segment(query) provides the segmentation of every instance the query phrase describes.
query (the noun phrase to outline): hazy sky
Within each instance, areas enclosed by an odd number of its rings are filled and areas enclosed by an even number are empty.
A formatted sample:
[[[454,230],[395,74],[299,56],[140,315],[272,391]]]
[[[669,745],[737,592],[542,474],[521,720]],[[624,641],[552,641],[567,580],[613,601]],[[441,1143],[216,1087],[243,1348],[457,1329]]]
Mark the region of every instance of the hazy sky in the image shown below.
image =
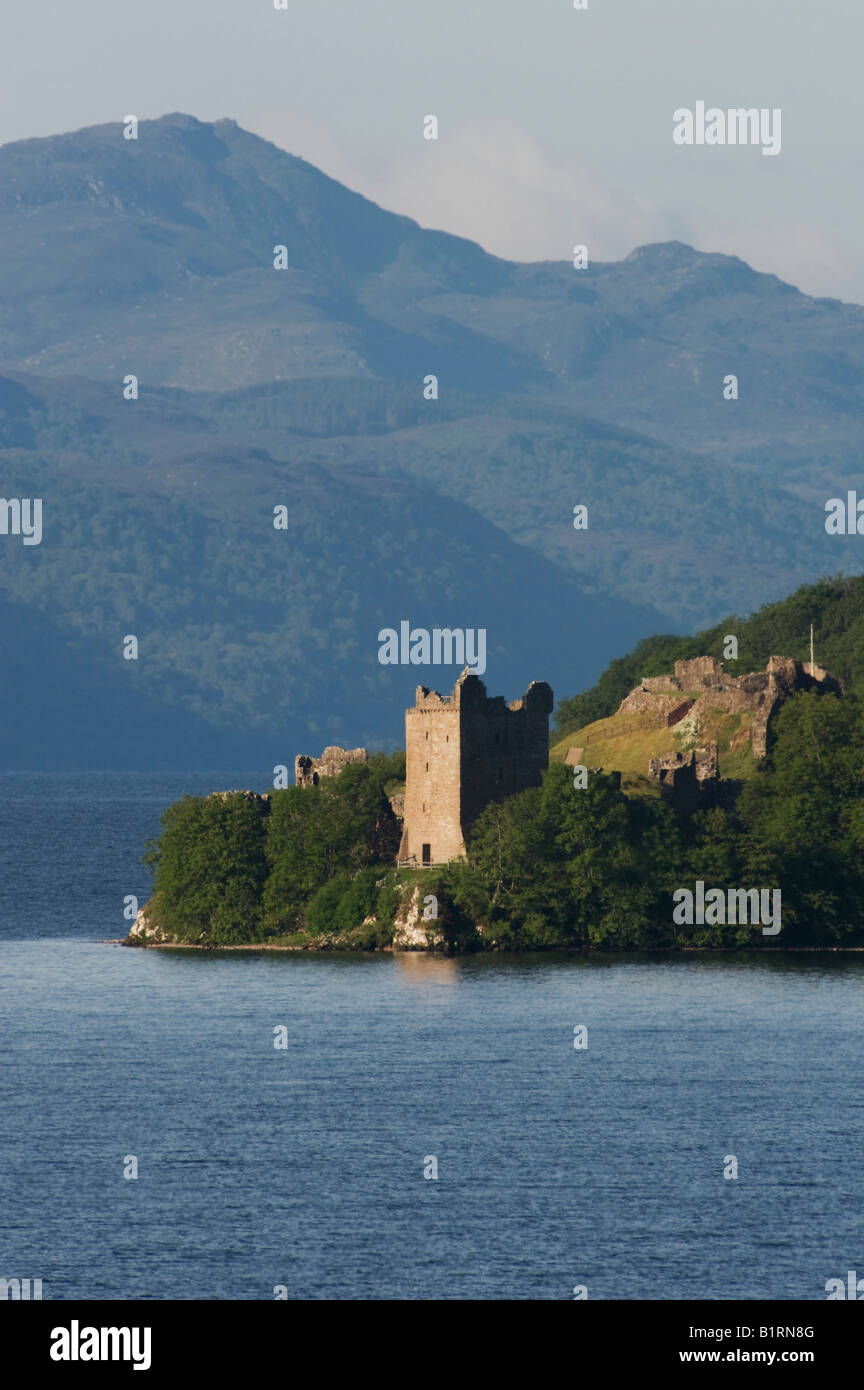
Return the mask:
[[[54,133],[134,115],[145,118],[181,110],[205,120],[228,116],[390,208],[432,226],[470,237],[492,252],[516,259],[568,258],[574,242],[585,242],[594,260],[619,259],[641,243],[676,238],[706,250],[732,253],[811,292],[864,302],[864,257],[861,252],[864,5],[856,0],[589,0],[588,11],[575,11],[570,0],[291,0],[285,12],[266,0],[0,0],[0,142]],[[701,100],[714,107],[780,107],[783,149],[772,159],[755,147],[677,147],[672,142],[673,111]],[[438,143],[422,139],[422,120],[431,113],[441,122]]]

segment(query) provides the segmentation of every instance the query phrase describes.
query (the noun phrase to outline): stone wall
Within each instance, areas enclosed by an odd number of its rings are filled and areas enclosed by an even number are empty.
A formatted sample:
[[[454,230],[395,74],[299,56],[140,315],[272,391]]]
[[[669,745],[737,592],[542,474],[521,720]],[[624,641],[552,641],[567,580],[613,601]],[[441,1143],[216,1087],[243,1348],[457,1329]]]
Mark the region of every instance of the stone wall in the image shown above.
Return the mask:
[[[662,775],[671,771],[676,771],[685,766],[693,768],[694,776],[697,781],[704,781],[716,778],[719,774],[718,746],[716,742],[710,742],[700,748],[695,748],[685,753],[678,751],[650,759],[649,764],[649,776],[652,780],[660,782],[669,780]]]
[[[676,682],[682,690],[697,690],[703,687],[710,687],[718,685],[731,678],[726,676],[722,661],[715,657],[705,656],[674,662],[674,676]]]
[[[653,692],[670,692],[680,690],[680,686],[673,676],[666,675],[657,677],[645,678],[640,682],[640,688],[646,691]]]
[[[639,716],[638,723],[629,725],[633,729],[645,727],[645,721],[654,717],[658,726],[676,724],[693,710],[698,718],[701,706],[733,714],[747,712],[751,714],[750,740],[754,756],[761,759],[767,754],[770,719],[780,704],[799,690],[816,689],[840,693],[840,683],[821,667],[815,667],[781,656],[770,657],[765,670],[736,677],[727,674],[720,659],[706,656],[674,663],[674,675],[645,679],[621,702],[618,713],[627,716]],[[687,704],[674,695],[675,690],[695,692]],[[600,731],[597,735],[587,735],[585,742],[611,736]]]
[[[308,755],[296,755],[295,760],[295,782],[297,786],[307,786],[316,785],[321,777],[337,776],[348,763],[364,763],[369,759],[366,748],[347,750],[337,746],[327,746],[319,759]]]
[[[685,753],[679,751],[650,759],[648,778],[659,785],[662,798],[672,803],[676,810],[688,813],[713,800],[713,791],[719,777],[718,745],[715,741]]]
[[[633,715],[646,716],[660,726],[666,722],[666,716],[682,704],[682,690],[670,687],[668,693],[660,693],[649,690],[643,685],[632,690],[620,704],[617,714],[626,716]]]

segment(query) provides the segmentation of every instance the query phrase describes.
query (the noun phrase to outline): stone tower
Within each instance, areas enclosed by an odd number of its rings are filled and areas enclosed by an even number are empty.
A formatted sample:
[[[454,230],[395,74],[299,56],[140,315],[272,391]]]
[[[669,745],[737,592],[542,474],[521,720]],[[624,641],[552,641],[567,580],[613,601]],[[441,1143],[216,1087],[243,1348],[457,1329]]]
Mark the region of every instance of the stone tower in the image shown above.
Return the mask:
[[[401,865],[441,864],[465,855],[465,836],[486,804],[539,784],[548,762],[548,725],[554,697],[547,682],[533,682],[523,698],[506,705],[503,697],[488,698],[483,680],[465,668],[451,695],[443,696],[423,686],[417,686],[415,705],[406,711],[406,784],[403,831],[398,858]]]

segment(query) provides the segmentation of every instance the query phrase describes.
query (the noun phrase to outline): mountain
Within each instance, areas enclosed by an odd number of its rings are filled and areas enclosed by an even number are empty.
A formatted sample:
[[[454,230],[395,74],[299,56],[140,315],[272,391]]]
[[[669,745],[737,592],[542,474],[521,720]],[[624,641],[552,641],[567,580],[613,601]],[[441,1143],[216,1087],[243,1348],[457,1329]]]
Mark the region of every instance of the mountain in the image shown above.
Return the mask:
[[[337,476],[311,450],[278,455],[227,437],[178,393],[118,405],[116,391],[91,382],[51,381],[1,379],[4,496],[43,498],[43,537],[38,547],[6,535],[0,548],[0,586],[3,592],[0,692],[6,738],[0,759],[4,767],[262,768],[262,773],[333,741],[389,747],[402,738],[404,712],[418,683],[452,686],[460,668],[381,666],[378,631],[399,625],[486,628],[489,682],[513,699],[536,677],[568,687],[576,671],[584,681],[614,652],[614,633],[625,630],[632,640],[659,620],[655,611],[608,598],[589,600],[576,582],[540,556],[522,548],[472,510],[414,482],[342,463]],[[573,613],[566,644],[560,639],[559,606]],[[123,658],[123,638],[138,637],[138,660]],[[273,527],[276,507],[287,508],[288,529]]]
[[[209,124],[178,114],[140,123],[138,140],[124,140],[119,123],[0,147],[0,297],[0,495],[44,498],[45,534],[38,548],[0,535],[0,578],[8,652],[0,677],[8,728],[21,729],[0,759],[6,765],[145,766],[275,764],[329,740],[393,744],[415,681],[446,687],[456,671],[395,671],[377,664],[377,630],[407,618],[414,624],[488,628],[490,688],[515,696],[536,676],[565,694],[593,682],[614,652],[661,628],[700,627],[775,598],[820,574],[862,569],[858,538],[825,535],[824,501],[854,486],[861,438],[864,309],[809,297],[727,255],[705,255],[677,243],[641,248],[619,264],[515,264],[383,209],[226,119]],[[131,631],[142,637],[139,663],[118,659],[119,638]],[[274,505],[289,507],[289,530],[272,530]],[[723,379],[738,375],[739,399],[724,400]],[[588,506],[588,530],[573,529],[575,505]],[[138,377],[138,399],[123,399],[127,375]],[[438,399],[423,397],[428,374],[438,377]],[[286,247],[288,269],[274,269],[275,247]]]
[[[529,358],[412,306],[437,292],[485,295],[508,279],[510,268],[461,238],[421,230],[413,221],[384,211],[312,167],[225,120],[208,126],[187,116],[175,115],[141,123],[139,140],[125,140],[116,124],[0,148],[0,232],[4,243],[3,293],[10,310],[0,333],[0,359],[44,371],[75,371],[105,379],[130,369],[150,383],[222,389],[299,376],[416,374],[439,352],[466,379],[497,383],[497,372],[530,368]],[[277,244],[288,249],[289,269],[278,273],[272,267]]]
[[[448,390],[475,385],[556,396],[600,419],[692,447],[731,455],[783,439],[800,459],[804,447],[847,439],[864,405],[864,309],[832,300],[814,299],[730,255],[702,254],[678,242],[640,247],[621,263],[595,263],[580,272],[565,263],[514,264],[487,254],[476,244],[384,210],[304,162],[225,120],[207,124],[177,113],[141,124],[138,140],[124,140],[119,123],[0,147],[0,221],[4,250],[0,279],[7,311],[0,333],[0,360],[42,371],[74,371],[108,380],[128,367],[152,384],[214,390],[309,376],[371,377],[437,371]],[[740,400],[722,400],[725,374],[740,376]],[[272,269],[276,245],[286,246],[288,269]]]

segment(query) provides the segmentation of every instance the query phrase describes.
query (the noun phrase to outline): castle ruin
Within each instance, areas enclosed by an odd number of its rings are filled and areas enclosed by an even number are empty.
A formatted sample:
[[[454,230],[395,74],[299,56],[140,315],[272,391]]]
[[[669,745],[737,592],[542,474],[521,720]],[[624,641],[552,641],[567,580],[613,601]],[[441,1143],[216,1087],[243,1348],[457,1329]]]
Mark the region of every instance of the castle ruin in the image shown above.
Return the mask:
[[[659,787],[661,797],[684,814],[708,805],[723,804],[730,790],[719,773],[720,751],[716,742],[704,739],[704,730],[718,714],[746,716],[728,746],[732,753],[748,743],[756,760],[767,758],[772,717],[783,702],[800,691],[842,694],[842,684],[814,661],[800,663],[788,657],[771,655],[764,670],[735,677],[727,673],[721,660],[710,655],[674,662],[674,673],[645,679],[622,700],[614,716],[580,732],[580,745],[569,748],[565,758],[566,766],[582,765],[594,746],[652,730],[674,728],[685,744],[648,760],[648,779]]]
[[[695,748],[686,753],[680,751],[649,759],[649,779],[659,785],[662,799],[670,801],[679,812],[689,813],[710,802],[715,798],[719,775],[718,746],[716,742],[710,742],[701,748]]]
[[[365,748],[347,750],[337,746],[329,746],[324,749],[321,758],[314,758],[309,755],[296,755],[295,760],[295,782],[298,787],[317,785],[321,777],[337,777],[348,763],[364,763],[368,761],[368,754]]]
[[[840,683],[821,667],[775,655],[770,657],[765,670],[734,677],[725,672],[722,660],[706,656],[674,662],[674,674],[646,679],[622,701],[617,714],[652,714],[660,724],[672,725],[679,722],[693,710],[698,717],[701,700],[712,709],[734,714],[748,712],[752,715],[750,738],[753,754],[758,759],[766,758],[769,720],[781,703],[799,691],[812,690],[840,693]]]
[[[415,705],[406,711],[406,781],[403,828],[398,860],[401,865],[420,867],[444,863],[465,856],[465,838],[484,807],[531,786],[539,786],[548,763],[549,717],[553,707],[553,694],[547,682],[532,682],[523,698],[506,705],[503,696],[488,698],[484,682],[466,668],[458,679],[451,695],[443,696],[421,685],[416,688]]]

